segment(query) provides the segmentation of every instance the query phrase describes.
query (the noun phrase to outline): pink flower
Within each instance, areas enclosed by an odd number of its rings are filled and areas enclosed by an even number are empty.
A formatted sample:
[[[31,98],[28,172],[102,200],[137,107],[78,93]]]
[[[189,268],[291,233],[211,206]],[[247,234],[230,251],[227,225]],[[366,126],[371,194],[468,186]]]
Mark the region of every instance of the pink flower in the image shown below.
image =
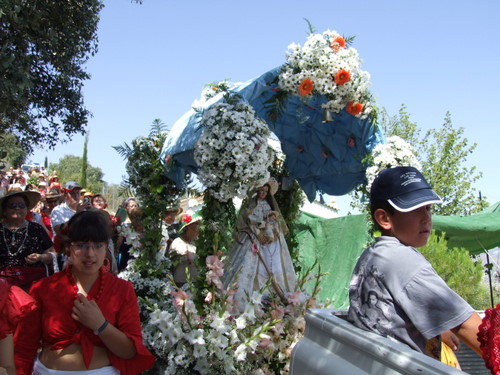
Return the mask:
[[[179,308],[181,308],[189,298],[189,296],[186,292],[182,290],[178,290],[177,292],[173,291],[169,293],[173,296],[174,296],[174,305]]]
[[[221,280],[220,282],[220,277],[223,276],[224,272],[223,268],[223,264],[220,260],[217,255],[211,255],[206,258],[206,264],[209,271],[207,272],[206,277],[208,284],[214,284],[218,289],[223,290],[223,286]]]
[[[259,343],[259,347],[263,348],[267,348],[272,342],[271,340],[267,338],[263,338]]]
[[[271,313],[270,313],[273,320],[281,320],[283,317],[285,313],[284,309],[280,306],[275,304],[273,304],[273,310],[271,310]]]
[[[211,303],[213,299],[213,297],[212,292],[209,292],[206,296],[204,300],[205,303]]]
[[[291,292],[288,296],[288,299],[291,304],[296,306],[303,302],[304,297],[301,291],[297,291],[292,293]]]

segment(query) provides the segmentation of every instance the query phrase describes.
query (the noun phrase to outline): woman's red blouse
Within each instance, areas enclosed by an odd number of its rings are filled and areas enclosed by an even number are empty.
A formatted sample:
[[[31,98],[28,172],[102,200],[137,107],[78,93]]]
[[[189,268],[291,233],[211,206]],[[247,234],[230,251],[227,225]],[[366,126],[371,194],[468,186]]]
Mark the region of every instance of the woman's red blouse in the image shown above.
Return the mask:
[[[34,284],[29,292],[38,303],[38,308],[21,323],[15,336],[15,358],[18,375],[30,375],[38,348],[50,346],[51,350],[62,349],[74,343],[81,346],[85,366],[89,366],[92,358],[94,346],[106,347],[98,336],[71,317],[74,302],[74,288],[69,279],[67,272],[59,272]],[[136,356],[130,359],[122,359],[108,350],[108,357],[112,365],[118,369],[122,375],[136,375],[153,366],[155,359],[143,344],[141,323],[139,315],[137,298],[131,283],[106,272],[101,272],[101,277],[104,284],[101,294],[96,302],[106,319],[113,325],[133,340],[136,350]],[[99,292],[101,280],[97,280],[88,294],[87,298],[92,301]]]

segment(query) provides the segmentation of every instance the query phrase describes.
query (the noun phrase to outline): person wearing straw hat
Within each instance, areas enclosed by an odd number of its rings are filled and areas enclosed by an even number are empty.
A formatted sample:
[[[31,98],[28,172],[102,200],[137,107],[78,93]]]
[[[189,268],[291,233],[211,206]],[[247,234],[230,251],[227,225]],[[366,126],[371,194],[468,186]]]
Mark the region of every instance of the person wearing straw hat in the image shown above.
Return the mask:
[[[286,300],[287,294],[294,291],[297,281],[290,254],[284,236],[289,231],[283,219],[274,196],[278,189],[278,182],[272,177],[267,183],[250,193],[241,206],[238,217],[236,221],[234,235],[235,241],[230,248],[224,269],[225,273],[222,280],[226,288],[232,287],[237,281],[237,291],[234,299],[239,302],[238,308],[243,311],[252,292],[261,289],[270,281],[270,289],[265,293],[278,295],[281,300]]]
[[[44,228],[40,224],[26,220],[25,218],[29,210],[33,208],[40,200],[40,193],[31,191],[12,191],[0,199],[0,216],[2,220],[0,224],[0,276],[4,277],[12,284],[28,290],[33,282],[47,276],[48,268],[45,266],[53,263],[54,251],[52,242]]]
[[[173,240],[170,246],[169,253],[170,256],[174,265],[173,276],[175,283],[180,287],[188,281],[188,278],[193,281],[197,275],[197,271],[195,263],[196,257],[196,249],[195,242],[199,235],[199,227],[202,219],[199,213],[186,213],[182,215],[179,225],[179,230],[180,236]]]

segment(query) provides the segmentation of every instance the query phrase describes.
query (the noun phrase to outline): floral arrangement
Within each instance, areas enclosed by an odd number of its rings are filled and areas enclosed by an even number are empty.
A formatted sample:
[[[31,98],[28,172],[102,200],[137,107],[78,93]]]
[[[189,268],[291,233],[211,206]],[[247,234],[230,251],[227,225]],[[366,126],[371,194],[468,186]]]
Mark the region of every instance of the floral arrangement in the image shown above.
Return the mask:
[[[203,306],[197,307],[192,298],[196,291],[193,284],[189,283],[181,289],[177,288],[170,277],[162,280],[143,280],[134,260],[130,261],[126,271],[122,272],[120,276],[133,282],[138,292],[147,291],[149,296],[139,298],[142,315],[146,317],[143,322],[143,333],[145,342],[156,358],[156,364],[153,373],[172,374],[287,374],[292,350],[294,346],[303,336],[305,326],[304,315],[307,308],[315,306],[315,298],[320,289],[319,284],[322,274],[312,275],[309,270],[299,282],[299,288],[303,288],[307,281],[314,280],[314,286],[312,294],[298,290],[290,295],[286,304],[269,296],[263,299],[264,290],[254,292],[243,312],[239,312],[236,301],[232,299],[235,289],[225,290],[220,279],[224,272],[220,253],[206,257],[206,268],[205,277],[211,289],[206,291]],[[158,265],[163,261],[159,258]]]
[[[384,169],[399,166],[412,166],[418,169],[421,169],[421,165],[413,151],[413,147],[403,139],[397,136],[390,136],[385,144],[378,144],[373,150],[370,156],[370,165],[366,170],[366,177],[368,182],[366,187],[368,192],[373,181],[379,172]]]
[[[293,42],[289,47],[286,55],[287,61],[283,67],[279,77],[279,85],[281,89],[291,94],[301,97],[305,100],[315,94],[325,95],[329,101],[323,105],[324,109],[337,114],[344,109],[352,115],[366,118],[372,111],[371,96],[368,90],[370,76],[368,72],[361,70],[361,62],[357,50],[349,46],[351,39],[346,39],[334,31],[329,30],[321,34],[310,34],[303,47]]]
[[[268,168],[273,159],[271,149],[268,145],[269,130],[265,122],[255,116],[255,112],[251,106],[238,100],[234,98],[226,98],[228,102],[221,102],[213,105],[203,114],[202,121],[204,129],[195,146],[194,157],[199,169],[198,178],[207,189],[208,193],[221,202],[226,202],[236,196],[245,196],[250,188],[267,180],[269,176]]]
[[[225,80],[213,82],[205,85],[201,93],[201,98],[194,101],[192,105],[193,108],[199,108],[203,107],[206,103],[208,101],[217,95],[226,93],[230,90],[236,87],[242,83],[240,82],[236,83],[232,82],[228,79],[223,79]]]

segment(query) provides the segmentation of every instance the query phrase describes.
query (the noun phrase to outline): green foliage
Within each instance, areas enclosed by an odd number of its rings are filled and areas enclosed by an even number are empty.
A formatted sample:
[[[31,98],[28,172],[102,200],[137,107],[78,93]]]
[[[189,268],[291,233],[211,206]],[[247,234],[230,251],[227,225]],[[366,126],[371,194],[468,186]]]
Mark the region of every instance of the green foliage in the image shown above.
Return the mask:
[[[467,250],[463,248],[455,248],[449,249],[445,237],[445,233],[438,235],[433,231],[426,246],[418,249],[432,265],[436,271],[450,287],[476,309],[481,310],[489,307],[489,293],[487,287],[481,282],[483,275],[483,267],[480,261],[474,261],[470,256]]]
[[[126,170],[128,175],[122,183],[122,187],[131,191],[133,196],[138,198],[143,209],[142,223],[146,229],[141,237],[142,251],[141,255],[137,260],[137,269],[144,270],[154,269],[156,265],[156,255],[159,249],[162,237],[161,224],[166,208],[179,202],[182,192],[173,181],[167,178],[164,173],[164,167],[160,160],[161,149],[167,136],[166,126],[159,119],[154,119],[148,137],[139,137],[133,140],[131,145],[114,146],[115,150],[127,161]],[[189,181],[190,175],[186,175],[186,185]],[[163,273],[163,269],[157,272]]]
[[[11,166],[16,168],[20,166],[25,163],[28,154],[25,148],[19,143],[18,139],[15,135],[8,133],[2,133],[0,136],[0,149],[2,153],[0,156],[0,169],[2,169],[2,163],[4,166]]]
[[[453,129],[450,112],[446,113],[442,128],[428,130],[422,138],[418,126],[410,120],[410,115],[403,104],[396,116],[390,117],[384,109],[381,114],[381,125],[386,137],[397,135],[412,145],[416,155],[422,165],[422,172],[435,191],[443,200],[443,204],[434,206],[434,213],[440,215],[468,215],[479,212],[488,206],[486,202],[478,199],[477,191],[472,185],[483,176],[475,166],[467,168],[464,164],[468,157],[476,149],[476,144],[470,145],[468,139],[463,137],[464,128]]]
[[[55,171],[59,177],[62,187],[66,181],[81,181],[81,174],[82,158],[74,155],[67,155],[60,159],[58,163],[50,163],[49,168],[49,173],[51,174]],[[92,166],[88,163],[87,172],[86,185],[81,185],[87,190],[93,193],[97,193],[103,191],[103,178],[104,174],[100,168]]]
[[[232,235],[233,225],[236,219],[236,212],[232,200],[225,202],[221,202],[216,199],[210,194],[206,192],[204,195],[204,203],[202,208],[199,213],[203,219],[198,240],[196,242],[196,250],[197,256],[196,263],[197,269],[202,270],[206,269],[205,261],[207,256],[214,255],[220,251],[226,255],[233,240]],[[205,272],[200,272],[198,277],[194,282],[195,288],[193,288],[193,300],[198,308],[203,304],[204,297],[206,289],[213,289],[215,286],[209,286],[205,279]]]
[[[17,135],[27,151],[31,151],[34,144],[45,144],[53,147],[63,139],[63,134],[69,137],[76,133],[82,133],[90,115],[88,110],[83,106],[82,83],[90,77],[82,67],[97,50],[97,27],[103,3],[98,0],[68,0],[64,1],[52,0],[0,0],[0,23],[1,27],[0,48],[0,133],[10,132]]]
[[[297,238],[298,227],[297,226],[297,221],[301,213],[300,209],[304,202],[304,194],[297,181],[293,180],[290,187],[286,190],[281,188],[274,196],[277,202],[284,220],[287,224],[289,231],[285,236],[290,254],[294,264],[296,272],[300,272],[301,268],[298,259],[299,244]],[[273,177],[278,181],[291,180],[289,173],[282,160],[276,157],[270,169],[271,175]],[[280,187],[284,187],[282,183]]]
[[[80,185],[82,186],[86,186],[88,162],[87,155],[88,147],[88,143],[89,133],[87,132],[85,137],[83,153],[81,171]]]
[[[466,168],[463,164],[476,148],[476,144],[469,145],[468,139],[463,137],[464,128],[454,129],[452,125],[450,112],[445,115],[444,123],[440,129],[432,129],[427,132],[421,143],[425,160],[423,164],[423,172],[437,194],[442,197],[443,203],[434,207],[435,213],[441,215],[468,215],[479,212],[488,206],[486,202],[478,199],[477,191],[473,186],[474,182],[480,179],[482,175],[475,166]]]

